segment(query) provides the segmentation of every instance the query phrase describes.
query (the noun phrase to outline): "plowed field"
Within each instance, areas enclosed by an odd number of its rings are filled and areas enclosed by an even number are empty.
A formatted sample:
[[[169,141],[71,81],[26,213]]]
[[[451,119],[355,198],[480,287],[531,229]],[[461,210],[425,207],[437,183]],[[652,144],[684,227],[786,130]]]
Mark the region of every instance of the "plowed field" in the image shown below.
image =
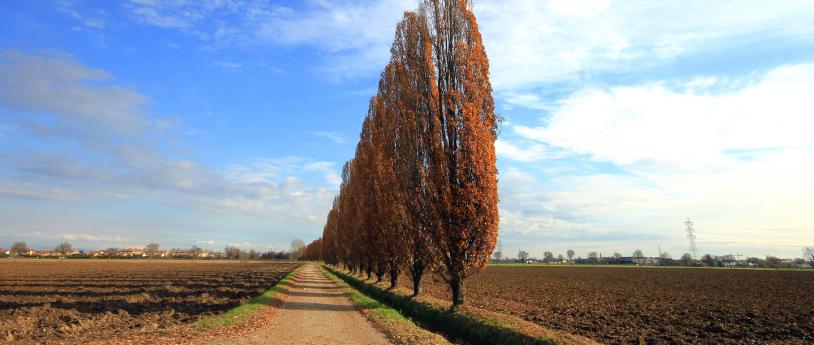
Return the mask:
[[[157,330],[181,324],[193,322],[203,317],[220,313],[236,306],[265,291],[299,265],[295,263],[190,261],[92,260],[81,261],[31,260],[1,260],[0,265],[0,342],[16,340],[38,341],[53,340],[106,339]]]
[[[466,303],[476,307],[513,315],[551,328],[563,330],[613,344],[719,344],[742,343],[814,344],[814,272],[719,269],[567,267],[493,266],[466,281]],[[424,283],[424,292],[439,298],[449,299],[448,289],[441,281]],[[409,286],[405,278],[404,285]]]

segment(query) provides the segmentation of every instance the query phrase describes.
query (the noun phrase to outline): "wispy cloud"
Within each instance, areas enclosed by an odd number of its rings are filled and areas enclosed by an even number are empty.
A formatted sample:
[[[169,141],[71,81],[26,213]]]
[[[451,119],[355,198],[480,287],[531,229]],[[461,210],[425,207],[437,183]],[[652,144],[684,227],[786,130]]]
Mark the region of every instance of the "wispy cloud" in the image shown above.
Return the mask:
[[[57,8],[60,12],[65,13],[82,23],[85,27],[92,29],[105,29],[107,26],[107,14],[104,10],[87,7],[70,0],[57,0]]]
[[[311,133],[311,134],[315,136],[328,139],[332,141],[337,144],[342,144],[347,143],[347,139],[344,136],[344,135],[338,132],[330,131],[315,131]]]
[[[245,70],[243,64],[227,61],[214,61],[213,64],[225,70],[230,72],[241,73]]]
[[[814,5],[807,1],[786,1],[769,4],[759,1],[718,2],[690,1],[625,1],[595,0],[575,1],[563,0],[539,1],[535,0],[499,1],[476,1],[475,8],[491,64],[493,86],[499,91],[522,89],[559,81],[589,81],[593,72],[624,72],[672,62],[675,57],[692,55],[735,44],[745,38],[766,35],[810,42],[814,29],[808,22],[807,18],[814,15]]]
[[[21,129],[13,134],[22,145],[0,148],[5,173],[0,178],[0,198],[47,199],[56,204],[70,200],[98,206],[139,201],[167,204],[196,213],[260,216],[281,221],[311,224],[315,230],[330,206],[336,182],[327,176],[336,173],[334,163],[299,157],[260,160],[240,165],[227,172],[218,171],[197,160],[165,153],[161,147],[166,139],[175,133],[173,128],[157,129],[148,106],[150,99],[136,90],[122,85],[108,72],[88,67],[66,55],[41,56],[17,52],[4,52],[0,64],[0,104],[9,115],[10,125]],[[86,234],[102,238],[111,229],[102,222],[67,225],[72,216],[54,215],[54,219],[61,219],[65,224],[41,224],[43,231],[63,231],[68,226],[94,229]],[[126,224],[137,223],[128,228],[132,234],[146,229],[138,224],[143,216],[138,210],[119,217],[116,227],[120,229]],[[4,214],[6,224],[36,224],[31,215]],[[105,217],[86,210],[85,217]],[[173,223],[163,222],[158,227],[176,227]],[[93,239],[79,236],[76,241]]]
[[[474,7],[491,61],[493,86],[499,93],[520,91],[554,82],[589,82],[595,73],[628,71],[670,63],[677,57],[698,54],[730,45],[749,37],[769,37],[811,42],[814,31],[808,20],[814,13],[814,5],[809,1],[791,0],[768,3],[752,0],[735,2],[668,1],[548,0],[481,0]],[[375,76],[386,62],[395,25],[405,10],[414,10],[418,3],[413,0],[394,0],[349,2],[308,1],[285,5],[252,0],[211,1],[207,2],[133,0],[122,5],[135,22],[169,30],[177,30],[199,39],[206,47],[215,49],[262,45],[296,45],[312,47],[326,56],[319,69],[335,78],[352,78],[362,76]],[[81,6],[65,3],[63,11],[93,27],[104,26],[103,15]]]

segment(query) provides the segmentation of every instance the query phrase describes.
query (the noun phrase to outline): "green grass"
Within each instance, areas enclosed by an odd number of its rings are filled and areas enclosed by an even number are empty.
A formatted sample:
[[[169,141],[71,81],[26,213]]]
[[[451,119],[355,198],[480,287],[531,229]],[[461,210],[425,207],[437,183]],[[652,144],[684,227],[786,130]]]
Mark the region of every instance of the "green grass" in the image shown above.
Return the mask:
[[[332,270],[323,265],[321,271],[330,279],[342,286],[346,287],[346,293],[353,302],[356,307],[361,310],[368,310],[367,316],[373,323],[378,324],[379,328],[385,333],[389,335],[390,340],[397,344],[427,344],[442,345],[451,344],[447,340],[440,336],[429,331],[423,329],[397,310],[389,307],[384,304],[352,287],[345,278],[336,275],[343,275],[343,273]]]
[[[491,319],[463,311],[453,312],[439,306],[416,300],[365,282],[354,276],[323,266],[327,274],[340,278],[353,288],[357,290],[357,294],[364,297],[359,300],[369,306],[387,305],[392,312],[409,317],[432,329],[437,330],[453,337],[462,339],[469,343],[478,344],[562,344],[567,341],[551,338],[536,338],[512,328],[509,324],[503,321]]]
[[[390,308],[385,305],[353,288],[348,288],[346,293],[351,299],[356,307],[363,310],[366,309],[373,309],[374,314],[387,319],[397,319],[408,320],[395,309]],[[321,270],[329,279],[346,286],[345,281],[341,279],[331,271],[327,270],[323,267]]]
[[[288,285],[295,274],[300,269],[297,268],[264,293],[251,299],[248,303],[243,304],[232,309],[223,314],[199,320],[193,324],[195,328],[201,330],[208,330],[219,327],[244,321],[255,312],[271,304],[275,299],[277,294],[282,291],[285,286]]]

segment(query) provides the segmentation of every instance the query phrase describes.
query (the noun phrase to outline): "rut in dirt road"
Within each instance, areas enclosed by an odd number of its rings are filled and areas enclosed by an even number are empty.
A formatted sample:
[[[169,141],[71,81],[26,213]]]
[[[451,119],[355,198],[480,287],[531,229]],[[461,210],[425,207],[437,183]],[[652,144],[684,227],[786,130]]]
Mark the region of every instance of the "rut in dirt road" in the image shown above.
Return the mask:
[[[286,300],[277,310],[269,327],[235,339],[229,339],[229,343],[250,344],[360,344],[369,345],[390,344],[383,334],[376,330],[354,307],[351,301],[345,296],[342,288],[322,274],[316,265],[308,264],[298,272],[295,280],[285,289]]]

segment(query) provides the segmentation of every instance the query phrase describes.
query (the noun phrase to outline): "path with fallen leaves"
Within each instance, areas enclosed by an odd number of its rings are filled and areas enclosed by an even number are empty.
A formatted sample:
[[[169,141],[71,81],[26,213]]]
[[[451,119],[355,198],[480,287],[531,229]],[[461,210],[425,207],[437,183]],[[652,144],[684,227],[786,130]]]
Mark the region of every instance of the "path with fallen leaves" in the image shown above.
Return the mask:
[[[214,343],[245,344],[358,344],[369,345],[390,344],[383,334],[375,329],[354,307],[351,301],[345,296],[343,288],[323,275],[316,264],[308,264],[297,273],[296,277],[283,293],[285,300],[277,309],[268,327],[226,341],[222,340]]]

